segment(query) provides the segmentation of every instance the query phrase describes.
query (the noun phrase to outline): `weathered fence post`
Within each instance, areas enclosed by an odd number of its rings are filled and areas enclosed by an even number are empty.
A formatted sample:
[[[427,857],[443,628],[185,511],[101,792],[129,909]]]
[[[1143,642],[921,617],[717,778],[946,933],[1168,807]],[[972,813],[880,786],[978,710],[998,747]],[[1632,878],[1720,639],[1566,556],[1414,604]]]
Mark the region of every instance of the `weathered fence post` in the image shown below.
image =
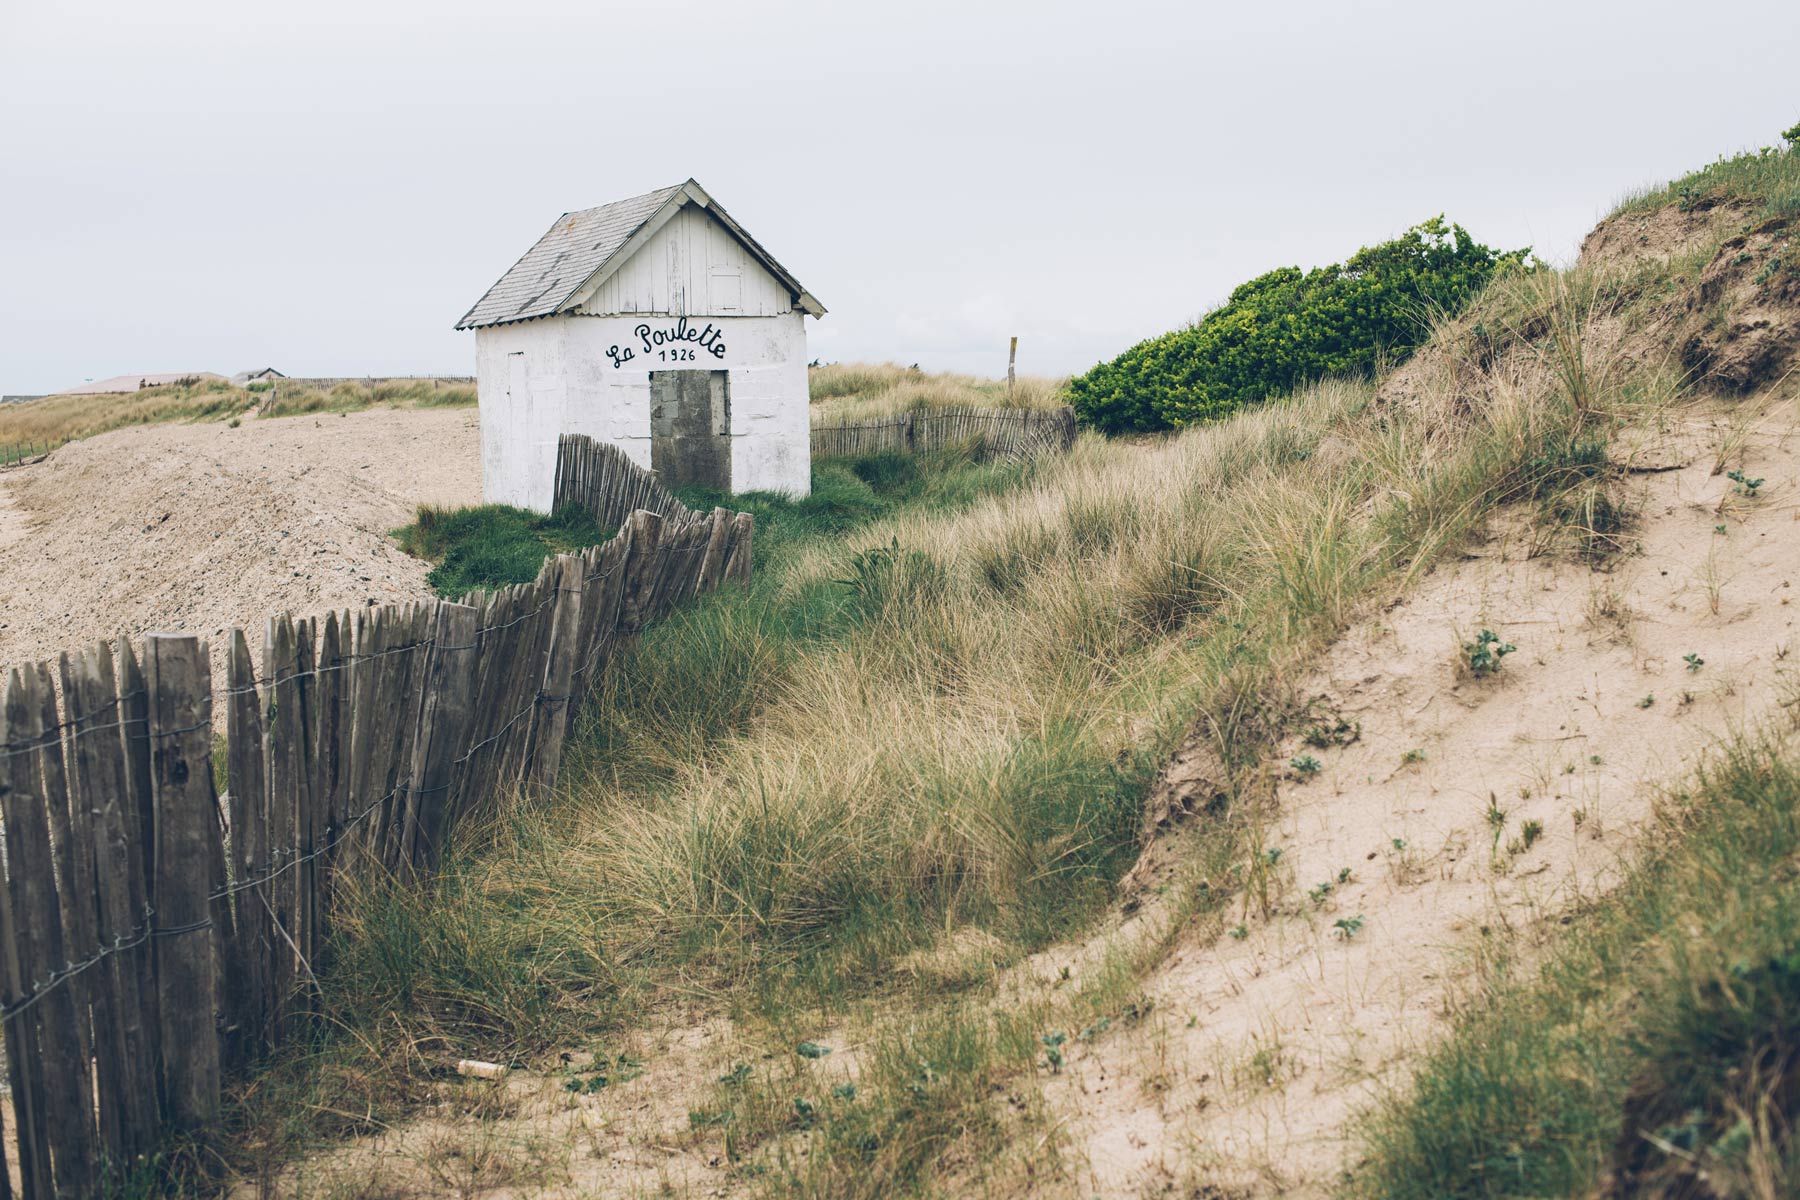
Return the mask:
[[[582,615],[583,565],[580,555],[565,555],[559,560],[556,582],[556,598],[541,690],[537,697],[530,768],[530,785],[536,791],[545,792],[554,784],[564,748]]]
[[[733,520],[732,544],[724,571],[724,578],[748,584],[751,577],[752,560],[753,516],[748,513],[738,513]]]
[[[466,733],[473,706],[478,610],[472,606],[446,603],[438,605],[424,691],[415,738],[400,854],[401,870],[428,874],[440,858],[445,830],[444,814],[456,759],[466,747]]]
[[[623,566],[624,580],[620,611],[619,629],[634,634],[643,627],[653,595],[657,576],[656,569],[663,519],[654,512],[640,509],[631,513],[624,524],[627,537],[627,556]]]
[[[145,1002],[136,963],[124,949],[142,936],[142,876],[134,877],[137,828],[127,822],[127,763],[113,710],[119,697],[109,648],[103,643],[62,661],[64,702],[69,732],[72,813],[87,824],[82,838],[92,856],[96,946],[112,954],[96,975],[92,1013],[98,1113],[102,1138],[114,1166],[122,1169],[150,1148],[159,1123],[152,1043],[144,1031]]]
[[[145,640],[145,671],[149,697],[149,724],[155,821],[154,930],[163,1055],[162,1078],[169,1119],[179,1127],[194,1128],[214,1120],[220,1104],[220,1059],[217,1023],[218,983],[214,973],[213,920],[207,865],[219,851],[219,821],[210,763],[211,737],[209,666],[204,644],[194,636],[151,634]]]
[[[5,1031],[23,1193],[29,1196],[56,1194],[51,1162],[52,1098],[51,1076],[70,1067],[57,1052],[62,1040],[49,1034],[51,1021],[72,1021],[73,1013],[50,1015],[59,1000],[53,995],[26,1008],[44,982],[44,930],[53,928],[60,937],[60,923],[46,927],[40,913],[50,878],[46,833],[40,840],[42,809],[31,791],[31,733],[27,727],[32,709],[24,690],[29,677],[14,669],[5,680],[0,702],[0,793],[9,866],[0,939],[4,939],[5,1001],[10,1012]]]
[[[229,1014],[235,1026],[234,1059],[252,1059],[273,1046],[272,967],[275,953],[267,888],[262,882],[245,888],[250,881],[259,881],[269,873],[269,792],[266,775],[262,698],[256,685],[248,644],[242,631],[234,629],[228,664],[227,717],[227,782],[230,799],[232,865],[238,890],[237,927],[242,958],[231,973]]]
[[[716,587],[722,578],[726,553],[730,540],[733,513],[723,507],[715,507],[711,514],[709,535],[694,589],[696,593],[703,593]]]
[[[267,865],[261,874],[269,879],[268,887],[255,889],[253,895],[265,906],[273,952],[268,983],[274,1039],[279,1040],[293,1014],[294,987],[299,966],[296,936],[300,927],[295,873],[290,862],[298,844],[298,816],[302,781],[303,703],[295,677],[297,648],[294,622],[285,615],[268,619],[263,648],[267,722],[264,744],[266,807],[263,833],[268,849]]]

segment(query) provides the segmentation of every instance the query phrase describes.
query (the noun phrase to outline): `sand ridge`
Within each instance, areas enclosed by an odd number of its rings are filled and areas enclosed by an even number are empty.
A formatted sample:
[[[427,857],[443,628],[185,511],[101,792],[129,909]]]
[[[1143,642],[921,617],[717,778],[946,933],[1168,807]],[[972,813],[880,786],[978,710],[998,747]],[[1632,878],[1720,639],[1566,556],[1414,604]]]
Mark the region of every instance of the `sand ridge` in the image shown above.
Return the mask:
[[[156,631],[194,632],[210,638],[217,675],[228,629],[242,627],[258,652],[266,618],[282,612],[309,615],[424,598],[427,566],[394,548],[388,531],[407,522],[418,503],[466,504],[480,501],[479,428],[474,408],[432,410],[378,410],[254,420],[122,429],[66,445],[39,462],[0,472],[0,665],[42,660],[105,638]]]

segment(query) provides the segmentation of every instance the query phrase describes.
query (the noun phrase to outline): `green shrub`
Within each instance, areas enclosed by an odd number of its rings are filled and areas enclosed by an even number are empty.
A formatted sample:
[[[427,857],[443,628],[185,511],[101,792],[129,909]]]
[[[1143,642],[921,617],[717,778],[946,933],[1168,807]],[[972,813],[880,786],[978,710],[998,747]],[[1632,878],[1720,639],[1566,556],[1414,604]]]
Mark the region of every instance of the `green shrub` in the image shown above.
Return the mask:
[[[1070,399],[1082,421],[1108,433],[1154,431],[1214,419],[1328,375],[1365,375],[1408,354],[1428,336],[1433,316],[1458,311],[1502,267],[1524,264],[1528,250],[1498,252],[1474,241],[1464,229],[1439,216],[1414,227],[1400,238],[1362,250],[1346,262],[1303,272],[1299,267],[1281,267],[1236,288],[1227,303],[1189,327],[1144,342],[1070,382]]]

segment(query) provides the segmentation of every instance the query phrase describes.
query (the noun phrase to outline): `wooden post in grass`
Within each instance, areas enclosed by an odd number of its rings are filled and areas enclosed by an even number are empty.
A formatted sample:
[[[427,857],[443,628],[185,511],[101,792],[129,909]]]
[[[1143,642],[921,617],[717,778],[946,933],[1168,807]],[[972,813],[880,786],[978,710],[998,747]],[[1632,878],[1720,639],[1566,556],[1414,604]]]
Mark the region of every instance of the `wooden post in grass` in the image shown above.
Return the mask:
[[[1016,335],[1011,337],[1010,342],[1008,370],[1007,374],[1008,398],[1009,404],[1013,403],[1015,379],[1015,367],[1018,338]]]

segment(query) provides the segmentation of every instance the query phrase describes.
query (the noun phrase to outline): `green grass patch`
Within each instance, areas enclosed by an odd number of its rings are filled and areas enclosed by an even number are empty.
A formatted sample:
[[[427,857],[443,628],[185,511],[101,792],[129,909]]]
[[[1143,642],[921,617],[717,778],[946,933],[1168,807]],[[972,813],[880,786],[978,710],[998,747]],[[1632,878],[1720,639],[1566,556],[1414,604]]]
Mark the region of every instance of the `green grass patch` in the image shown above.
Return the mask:
[[[1789,1133],[1800,1088],[1800,765],[1792,750],[1753,738],[1734,745],[1664,806],[1645,844],[1655,847],[1620,887],[1578,917],[1536,970],[1500,948],[1477,948],[1484,980],[1462,1003],[1450,1041],[1426,1058],[1407,1094],[1377,1111],[1366,1128],[1370,1162],[1358,1175],[1351,1194],[1395,1198],[1589,1195],[1615,1170],[1614,1195],[1800,1195],[1800,1159]],[[1715,1191],[1684,1191],[1680,1184],[1705,1171]]]
[[[492,589],[534,581],[547,557],[586,548],[608,540],[614,531],[600,528],[586,510],[571,504],[548,516],[505,505],[485,505],[452,509],[421,505],[413,523],[392,532],[403,551],[435,564],[426,582],[441,597],[457,599],[476,589]]]

